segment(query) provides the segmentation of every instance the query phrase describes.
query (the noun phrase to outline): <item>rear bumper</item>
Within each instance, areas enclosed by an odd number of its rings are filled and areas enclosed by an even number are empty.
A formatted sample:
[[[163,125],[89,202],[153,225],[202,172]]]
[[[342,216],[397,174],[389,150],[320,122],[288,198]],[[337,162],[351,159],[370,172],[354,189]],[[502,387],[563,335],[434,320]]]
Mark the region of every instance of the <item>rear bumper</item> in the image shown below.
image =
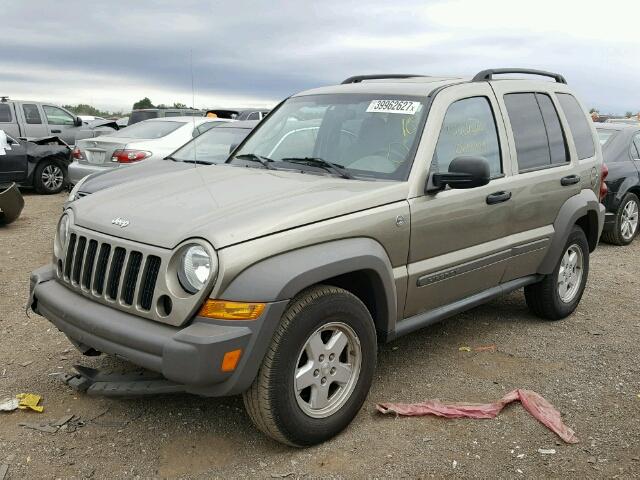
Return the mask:
[[[196,317],[194,321],[185,327],[174,327],[138,317],[100,304],[74,292],[56,281],[51,267],[44,267],[32,273],[29,306],[37,313],[45,317],[76,344],[121,357],[137,365],[160,373],[169,380],[184,385],[186,391],[209,396],[218,396],[236,394],[246,390],[253,380],[269,343],[274,329],[284,311],[287,302],[269,303],[259,320],[248,322],[216,322]],[[235,372],[221,372],[221,366],[224,353],[242,348],[241,359]]]
[[[87,164],[82,164],[77,161],[74,161],[68,165],[68,178],[70,184],[74,185],[87,176],[94,173],[108,171],[114,168],[117,168],[117,165],[108,165],[104,166]]]

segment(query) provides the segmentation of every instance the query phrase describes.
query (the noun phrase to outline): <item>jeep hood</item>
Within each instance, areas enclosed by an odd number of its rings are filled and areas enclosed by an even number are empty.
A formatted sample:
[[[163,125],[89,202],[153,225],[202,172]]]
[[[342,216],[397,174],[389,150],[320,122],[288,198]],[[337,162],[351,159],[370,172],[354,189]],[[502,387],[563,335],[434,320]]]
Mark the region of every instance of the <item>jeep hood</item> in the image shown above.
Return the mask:
[[[352,180],[325,175],[222,165],[212,165],[158,175],[148,178],[130,182],[100,191],[71,203],[76,224],[89,229],[130,240],[172,249],[185,239],[199,237],[206,239],[217,249],[252,239],[331,218],[406,199],[408,190],[406,182],[392,182]],[[112,220],[119,217],[129,222],[126,228],[113,224]]]

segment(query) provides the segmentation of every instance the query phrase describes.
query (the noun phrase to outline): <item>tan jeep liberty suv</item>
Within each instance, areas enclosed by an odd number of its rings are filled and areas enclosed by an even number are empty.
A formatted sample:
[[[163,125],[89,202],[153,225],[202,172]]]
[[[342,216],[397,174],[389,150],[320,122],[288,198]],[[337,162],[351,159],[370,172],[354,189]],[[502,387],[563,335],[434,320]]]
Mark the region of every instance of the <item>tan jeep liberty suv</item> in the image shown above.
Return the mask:
[[[145,393],[178,390],[206,396],[243,394],[247,411],[258,428],[280,442],[296,446],[312,445],[330,438],[346,427],[362,406],[374,376],[377,346],[524,286],[527,305],[538,317],[556,321],[572,313],[582,297],[589,270],[589,254],[596,248],[605,214],[599,198],[602,158],[593,124],[561,75],[533,70],[502,69],[482,71],[472,78],[442,78],[412,75],[375,75],[352,77],[339,85],[313,89],[287,98],[235,149],[225,164],[208,165],[125,183],[70,202],[58,224],[52,263],[32,273],[30,307],[66,334],[82,353],[113,353],[160,375],[161,380],[145,384]],[[95,393],[97,377],[84,383],[87,393]],[[512,73],[529,75],[526,80],[494,76]],[[117,381],[103,392],[118,390]]]

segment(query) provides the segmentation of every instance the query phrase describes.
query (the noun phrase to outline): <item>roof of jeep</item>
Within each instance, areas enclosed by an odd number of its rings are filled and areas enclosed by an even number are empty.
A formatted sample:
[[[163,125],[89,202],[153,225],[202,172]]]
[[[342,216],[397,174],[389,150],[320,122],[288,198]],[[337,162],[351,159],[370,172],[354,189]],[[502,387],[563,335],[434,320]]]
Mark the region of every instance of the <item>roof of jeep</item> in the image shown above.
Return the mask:
[[[471,77],[412,77],[401,79],[388,79],[368,80],[356,83],[342,84],[322,87],[304,91],[293,96],[302,96],[320,94],[347,93],[360,93],[393,94],[423,96],[427,95],[434,90],[448,85],[470,81]]]

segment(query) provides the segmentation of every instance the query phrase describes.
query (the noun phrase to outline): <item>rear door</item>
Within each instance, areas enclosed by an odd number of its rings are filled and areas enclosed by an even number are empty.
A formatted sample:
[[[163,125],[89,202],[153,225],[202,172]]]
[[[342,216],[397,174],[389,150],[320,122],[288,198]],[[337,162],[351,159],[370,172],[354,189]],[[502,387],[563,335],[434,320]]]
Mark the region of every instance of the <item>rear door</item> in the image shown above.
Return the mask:
[[[14,139],[9,139],[8,137],[11,149],[4,151],[4,154],[0,154],[0,184],[6,184],[12,182],[21,182],[27,179],[27,162],[26,149]]]
[[[13,102],[0,102],[0,130],[3,130],[6,134],[11,136],[17,138],[21,136],[21,132],[19,126],[17,117],[15,113],[15,108]]]
[[[44,114],[42,110],[42,107],[35,103],[21,103],[19,106],[23,120],[23,136],[30,138],[37,138],[44,137],[49,135],[48,127],[44,120]]]
[[[512,209],[510,200],[490,204],[487,199],[497,193],[509,190],[510,165],[503,123],[492,91],[488,84],[476,82],[447,88],[436,96],[429,113],[428,130],[422,137],[428,142],[437,139],[432,156],[428,160],[431,172],[446,172],[452,160],[460,156],[484,156],[491,166],[492,179],[487,185],[465,190],[447,189],[436,193],[424,194],[409,200],[411,213],[411,237],[408,264],[408,290],[404,316],[410,317],[453,302],[498,285],[503,275],[509,248],[506,238]]]
[[[554,223],[561,207],[569,198],[579,193],[582,188],[589,188],[591,175],[589,171],[583,172],[578,169],[578,160],[572,136],[565,115],[555,94],[544,90],[527,88],[525,81],[503,81],[492,83],[507,124],[507,135],[512,158],[514,175],[511,188],[513,204],[513,211],[509,231],[514,243],[514,254],[510,260],[503,279],[505,281],[536,273],[554,234]],[[596,155],[591,133],[589,133],[590,149],[583,145],[585,159]]]

